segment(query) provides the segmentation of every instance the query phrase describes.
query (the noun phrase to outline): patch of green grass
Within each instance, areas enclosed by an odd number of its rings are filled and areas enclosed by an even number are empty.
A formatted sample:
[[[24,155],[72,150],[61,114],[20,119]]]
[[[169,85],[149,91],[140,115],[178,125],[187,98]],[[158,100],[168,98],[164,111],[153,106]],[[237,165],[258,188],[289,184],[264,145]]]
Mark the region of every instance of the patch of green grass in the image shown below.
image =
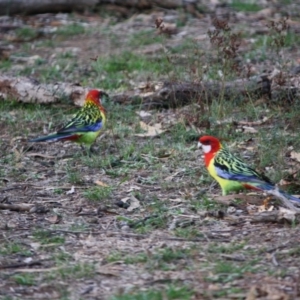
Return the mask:
[[[28,273],[24,273],[20,274],[17,274],[11,277],[14,279],[17,284],[28,286],[35,285],[35,278],[34,274]]]
[[[233,243],[226,244],[212,243],[210,244],[208,250],[209,253],[223,253],[230,254],[235,253],[239,250],[242,250],[246,244],[246,242],[237,243],[235,242]]]
[[[136,292],[111,297],[110,300],[176,300],[174,299],[183,300],[187,300],[192,299],[192,295],[194,294],[192,290],[185,286],[183,287],[176,286],[174,285],[170,285],[164,290],[160,290],[150,289],[147,291]]]
[[[72,260],[72,255],[66,252],[62,251],[58,252],[57,251],[54,255],[53,253],[52,259],[57,263],[55,264],[59,264],[67,262],[71,260]]]
[[[135,230],[137,233],[144,234],[152,231],[155,229],[161,228],[165,228],[167,224],[167,219],[161,212],[161,214],[150,216],[149,218],[143,219],[139,222],[135,222],[134,225],[131,225]]]
[[[175,249],[167,247],[165,248],[160,250],[153,255],[153,258],[158,261],[166,263],[171,263],[172,261],[176,261],[180,259],[187,259],[191,251],[191,249],[179,249],[181,248]]]
[[[169,49],[172,54],[183,54],[181,53],[189,54],[191,50],[199,49],[198,48],[198,46],[194,39],[190,38],[187,38],[182,41],[182,42],[177,44]],[[195,54],[194,51],[193,54]]]
[[[212,291],[212,293],[213,297],[220,298],[228,297],[228,298],[232,299],[234,294],[242,294],[244,292],[242,288],[236,287],[232,287],[230,288],[223,288],[219,290]],[[238,297],[234,299],[244,299],[242,298]],[[211,298],[211,294],[210,297],[208,298]]]
[[[159,35],[154,31],[156,30],[142,30],[138,32],[133,34],[128,40],[127,45],[132,48],[134,48],[134,49],[139,47],[142,46],[150,45],[156,43],[162,43],[165,41],[165,37],[163,35]]]
[[[213,271],[213,275],[206,278],[207,281],[223,283],[227,283],[243,277],[245,273],[252,272],[256,273],[259,269],[260,268],[256,265],[258,261],[252,260],[254,261],[248,261],[244,263],[229,262],[227,261],[222,260],[220,261],[215,261],[214,264]]]
[[[34,239],[42,244],[63,244],[65,243],[65,239],[64,237],[59,235],[54,235],[56,234],[49,231],[43,230],[38,230],[33,233],[33,235]]]
[[[203,236],[199,230],[200,229],[192,227],[189,227],[185,228],[176,228],[174,231],[176,236],[188,239],[192,239],[194,238],[201,237]]]
[[[85,33],[86,31],[84,26],[78,23],[73,23],[59,28],[55,33],[58,35],[68,37]]]
[[[89,200],[94,201],[100,201],[109,199],[111,195],[113,190],[112,187],[93,187],[91,188],[90,188],[84,192],[84,196]]]
[[[12,243],[7,243],[2,247],[0,249],[0,254],[3,255],[19,254],[21,255],[30,256],[32,253],[24,248],[25,247],[18,243],[10,242]]]
[[[53,190],[53,193],[59,195],[63,194],[64,192],[64,190],[60,188],[57,188]]]
[[[296,47],[300,45],[300,39],[299,34],[296,33],[291,31],[288,31],[286,35],[285,34],[284,45],[286,47]]]
[[[261,6],[256,3],[256,1],[251,1],[237,0],[233,0],[231,4],[230,4],[232,8],[238,11],[251,12],[256,12],[261,10],[262,8]]]
[[[82,174],[77,169],[72,167],[68,165],[66,170],[67,174],[67,178],[69,183],[74,184],[82,184],[83,182]]]
[[[181,269],[190,267],[189,266],[190,261],[192,261],[192,257],[194,253],[192,248],[170,248],[169,247],[162,249],[157,249],[150,255],[145,257],[139,258],[147,263],[147,268],[152,269],[159,269],[165,271],[178,269],[179,264]]]
[[[124,254],[121,252],[116,251],[112,253],[107,257],[106,256],[106,261],[109,262],[123,261],[126,264],[132,264],[143,263],[147,262],[148,258],[148,257],[145,252],[139,253],[137,253],[133,255],[131,254]]]
[[[274,41],[280,37],[279,34],[275,35],[276,34],[269,34],[271,35],[267,35],[259,36],[257,37],[255,42],[253,51],[245,54],[248,58],[257,59],[261,54],[261,60],[265,60],[267,57],[270,58],[270,55],[268,55],[267,50],[274,50]],[[282,36],[282,40],[283,46],[279,48],[286,47],[296,47],[300,45],[300,37],[295,32],[291,32],[289,31],[284,35]],[[273,55],[274,60],[279,58],[277,55]],[[251,55],[252,52],[252,56]]]
[[[57,272],[61,279],[64,280],[72,278],[76,279],[85,278],[90,278],[95,275],[95,268],[94,264],[90,263],[78,263],[76,264],[71,266],[67,266],[59,269]]]
[[[96,63],[93,64],[94,69],[100,77],[96,80],[95,84],[99,84],[105,89],[129,88],[128,80],[132,79],[138,76],[140,79],[143,78],[146,80],[148,76],[155,76],[156,74],[165,75],[169,73],[173,69],[173,65],[164,57],[156,58],[151,58],[147,57],[127,51],[123,51],[123,52],[117,55],[111,55],[107,57],[103,56],[99,57]]]
[[[16,29],[15,33],[17,37],[23,40],[29,40],[35,38],[37,34],[36,30],[32,28],[28,27],[22,27],[17,29]]]
[[[11,69],[12,65],[13,65],[12,61],[8,60],[1,60],[0,63],[0,68],[1,70],[6,71],[10,69]]]
[[[181,143],[184,145],[187,143],[194,141],[196,142],[197,138],[199,138],[199,133],[193,130],[189,130],[186,125],[185,125],[182,123],[178,123],[171,127],[171,128],[169,132],[168,131],[168,135],[173,143]]]
[[[64,280],[76,279],[80,279],[84,278],[85,279],[91,278],[96,275],[95,274],[95,265],[91,263],[80,263],[64,265],[62,261],[58,260],[60,261],[56,261],[58,265],[58,269],[53,271],[53,272],[47,274],[47,279],[51,281]]]

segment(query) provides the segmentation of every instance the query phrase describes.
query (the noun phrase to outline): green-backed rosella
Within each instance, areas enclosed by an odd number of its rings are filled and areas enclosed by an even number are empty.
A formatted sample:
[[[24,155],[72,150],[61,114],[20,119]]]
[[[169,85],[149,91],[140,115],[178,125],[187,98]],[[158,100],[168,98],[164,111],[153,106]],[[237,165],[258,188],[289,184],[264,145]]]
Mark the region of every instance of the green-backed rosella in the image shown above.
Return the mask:
[[[57,141],[70,141],[89,146],[91,150],[93,144],[99,135],[101,131],[105,124],[106,118],[106,112],[104,108],[101,103],[101,99],[108,96],[107,94],[101,91],[97,90],[90,90],[87,95],[83,106],[74,116],[69,122],[54,134],[30,140],[29,142]]]
[[[274,190],[275,186],[268,177],[256,171],[245,163],[240,159],[229,152],[228,150],[224,149],[222,145],[218,139],[212,136],[203,136],[199,138],[198,146],[203,148],[204,155],[204,159],[206,167],[210,175],[218,182],[221,187],[223,195],[227,195],[230,191],[239,191],[245,189],[250,189],[262,191]],[[284,197],[294,201],[300,202],[300,199],[284,192],[279,189],[279,193]]]

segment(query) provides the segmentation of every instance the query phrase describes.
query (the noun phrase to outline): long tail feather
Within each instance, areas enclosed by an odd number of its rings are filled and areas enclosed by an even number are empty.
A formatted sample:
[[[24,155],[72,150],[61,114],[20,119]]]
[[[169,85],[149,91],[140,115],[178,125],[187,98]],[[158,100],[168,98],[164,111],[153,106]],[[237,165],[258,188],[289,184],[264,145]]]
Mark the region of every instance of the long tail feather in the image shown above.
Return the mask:
[[[282,195],[283,196],[288,199],[292,201],[296,201],[296,202],[300,203],[300,199],[287,193],[280,190],[279,191]]]
[[[265,183],[267,184],[253,185],[254,187],[263,191],[268,191],[273,190],[276,188],[273,185],[269,184]],[[281,195],[286,198],[292,201],[296,201],[296,202],[300,203],[300,199],[296,197],[291,195],[288,193],[281,190],[278,190]]]
[[[52,134],[54,135],[50,135],[46,136],[33,139],[32,139],[27,142],[41,142],[54,140],[58,141],[57,140],[67,139],[71,137],[72,136],[74,136],[74,134]]]

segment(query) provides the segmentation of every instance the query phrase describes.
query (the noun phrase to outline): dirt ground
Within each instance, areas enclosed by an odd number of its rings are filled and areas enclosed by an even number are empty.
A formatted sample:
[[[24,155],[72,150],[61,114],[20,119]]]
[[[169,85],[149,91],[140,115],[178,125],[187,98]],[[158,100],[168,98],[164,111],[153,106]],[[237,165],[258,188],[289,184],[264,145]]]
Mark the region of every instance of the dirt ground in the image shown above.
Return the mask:
[[[282,205],[277,200],[262,206],[265,196],[255,193],[221,197],[220,188],[209,177],[204,167],[202,151],[197,148],[197,137],[206,132],[221,136],[231,149],[278,181],[283,177],[286,185],[299,186],[299,118],[297,102],[290,111],[281,105],[268,106],[256,98],[251,104],[215,103],[204,111],[197,104],[182,108],[147,112],[133,105],[123,106],[104,102],[108,112],[107,128],[96,144],[97,155],[88,156],[78,145],[67,143],[28,143],[28,139],[53,132],[77,110],[65,100],[55,105],[30,105],[2,100],[0,116],[0,270],[0,299],[248,299],[268,299],[273,300],[300,299],[300,228],[296,216],[282,210]],[[209,80],[210,72],[219,72],[218,49],[213,48],[207,32],[216,28],[213,24],[214,15],[227,20],[233,31],[241,31],[244,37],[235,60],[251,66],[251,75],[261,74],[265,70],[290,70],[299,64],[299,4],[273,1],[267,5],[262,2],[256,11],[245,11],[245,6],[234,7],[221,5],[207,6],[197,17],[184,11],[159,9],[147,12],[136,12],[125,18],[96,13],[76,14],[48,14],[24,17],[8,17],[0,20],[0,24],[9,24],[17,27],[1,30],[1,72],[10,76],[28,76],[43,82],[70,81],[94,88],[103,88],[109,95],[135,88],[145,81],[164,80]],[[277,51],[264,48],[270,29],[269,22],[282,19],[287,13],[293,42]],[[154,22],[159,17],[177,26],[177,31],[169,36],[158,35]],[[120,62],[125,50],[134,54],[141,64],[131,64],[131,55]],[[248,121],[247,125],[235,124],[230,118]],[[264,118],[269,120],[260,124],[250,123]],[[125,65],[124,69],[118,69],[121,63]]]

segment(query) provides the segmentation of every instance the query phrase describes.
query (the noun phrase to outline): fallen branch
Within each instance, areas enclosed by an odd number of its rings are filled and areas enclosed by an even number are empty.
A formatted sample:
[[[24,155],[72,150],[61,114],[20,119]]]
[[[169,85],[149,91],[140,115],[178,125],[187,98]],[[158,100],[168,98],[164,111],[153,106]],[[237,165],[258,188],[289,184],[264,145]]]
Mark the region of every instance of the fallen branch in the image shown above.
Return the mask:
[[[27,263],[25,262],[18,263],[12,264],[3,265],[1,266],[0,264],[0,269],[8,269],[15,268],[26,267],[31,266],[42,265],[42,262],[40,261],[32,261]]]
[[[248,126],[258,126],[262,125],[266,123],[270,120],[270,117],[265,117],[261,120],[257,121],[251,121],[253,122],[247,121],[233,121],[233,123],[237,125]]]
[[[20,102],[29,103],[40,103],[44,104],[61,102],[63,99],[67,98],[71,100],[75,105],[80,106],[84,103],[85,96],[89,88],[84,88],[77,84],[65,83],[46,84],[42,84],[36,80],[30,78],[24,77],[12,77],[4,76],[0,75],[0,98],[12,100],[16,100]]]
[[[191,13],[197,16],[199,13],[196,6],[196,1],[188,0],[190,1],[174,0],[145,0],[141,1],[131,0],[0,0],[0,15],[25,14],[45,13],[54,12],[60,12],[83,11],[89,9],[94,9],[97,7],[105,7],[113,9],[114,7],[114,11],[120,7],[127,10],[134,8],[139,10],[142,9],[148,9],[160,7],[168,9],[186,8]]]
[[[29,212],[34,206],[33,204],[24,204],[26,203],[18,204],[8,204],[0,203],[0,209],[7,209],[9,210],[22,212],[27,211]]]
[[[292,211],[280,208],[282,209],[275,211],[268,211],[262,212],[248,216],[247,218],[250,222],[255,223],[262,223],[260,222],[267,223],[285,223],[287,222],[291,224],[297,222],[295,223],[300,223],[300,214]]]
[[[185,82],[171,82],[167,81],[163,82],[148,82],[133,91],[129,91],[125,93],[114,95],[112,98],[113,101],[120,104],[139,104],[143,109],[164,108],[174,108],[193,103],[205,104],[210,103],[214,100],[221,99],[229,101],[261,98],[262,97],[271,98],[271,83],[267,76],[255,76],[257,77],[240,79],[230,82],[201,82],[197,83]]]
[[[25,0],[0,0],[0,15],[9,15],[21,13],[24,14],[45,13],[54,12],[69,12],[79,10],[81,11],[90,8],[92,8],[100,1],[96,0]]]
[[[39,206],[34,204],[24,204],[26,203],[18,204],[10,204],[0,203],[0,209],[5,209],[15,211],[22,212],[26,211],[32,213],[45,213],[49,211],[49,209],[43,206]]]
[[[198,103],[199,105],[208,104],[215,100],[221,99],[223,101],[243,101],[259,99],[280,103],[286,98],[282,98],[282,94],[289,93],[291,86],[277,86],[275,94],[271,86],[271,81],[267,76],[263,75],[249,78],[243,78],[229,82],[213,81],[196,83],[192,82],[167,81],[161,82],[148,82],[140,84],[136,89],[109,96],[113,102],[124,105],[136,105],[143,109],[168,108],[174,108],[194,103]],[[69,83],[42,84],[35,80],[30,78],[22,77],[17,78],[0,75],[0,99],[12,99],[26,103],[58,103],[70,99],[76,106],[82,106],[86,93],[91,88]],[[262,120],[261,123],[251,123],[251,126],[260,125],[269,120]],[[300,90],[300,84],[292,89]]]

